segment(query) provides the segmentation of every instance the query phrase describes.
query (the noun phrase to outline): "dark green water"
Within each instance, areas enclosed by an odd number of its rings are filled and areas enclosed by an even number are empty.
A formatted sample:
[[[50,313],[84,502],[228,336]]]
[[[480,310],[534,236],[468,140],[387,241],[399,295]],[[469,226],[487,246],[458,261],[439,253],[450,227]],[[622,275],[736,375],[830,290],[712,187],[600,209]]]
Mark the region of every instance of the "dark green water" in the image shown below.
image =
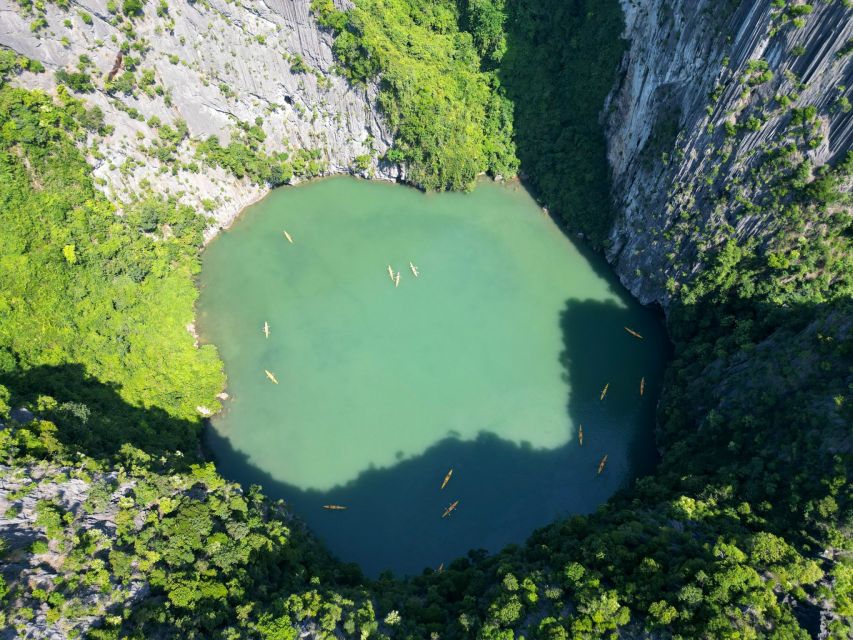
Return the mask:
[[[336,555],[374,575],[386,568],[410,574],[451,561],[474,547],[494,551],[560,516],[590,512],[637,475],[650,469],[655,457],[652,432],[655,403],[667,349],[665,335],[655,315],[629,299],[603,261],[580,250],[541,211],[523,188],[483,182],[472,194],[424,194],[403,186],[337,178],[274,191],[211,244],[204,254],[199,319],[202,335],[219,347],[228,378],[229,402],[214,420],[209,442],[225,475],[244,483],[261,483],[268,494],[286,500]],[[401,276],[396,288],[386,269],[389,263]],[[457,499],[459,507],[446,519],[441,513]],[[454,472],[444,491],[439,486],[450,468]],[[625,332],[625,325],[645,336],[642,341]],[[326,511],[326,504],[345,505],[347,510]],[[597,476],[599,461],[607,454],[606,469]],[[420,269],[417,279],[409,269],[410,260]],[[578,425],[583,425],[584,445],[578,443]]]

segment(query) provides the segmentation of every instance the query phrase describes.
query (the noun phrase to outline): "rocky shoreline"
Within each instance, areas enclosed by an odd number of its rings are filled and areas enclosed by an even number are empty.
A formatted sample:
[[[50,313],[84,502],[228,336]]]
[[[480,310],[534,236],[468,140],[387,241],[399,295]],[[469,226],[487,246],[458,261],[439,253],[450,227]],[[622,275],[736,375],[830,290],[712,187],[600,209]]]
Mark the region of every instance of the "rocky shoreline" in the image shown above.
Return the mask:
[[[206,211],[212,222],[205,239],[209,241],[219,230],[228,226],[243,209],[263,197],[270,189],[245,178],[239,179],[221,167],[198,166],[196,144],[214,135],[225,145],[241,124],[259,125],[265,135],[264,147],[267,152],[319,151],[322,175],[350,173],[385,179],[399,179],[398,169],[380,165],[378,159],[388,150],[392,139],[375,105],[376,85],[356,89],[334,71],[331,35],[320,29],[303,0],[267,0],[260,2],[172,0],[166,15],[158,15],[152,7],[133,22],[133,37],[118,28],[105,0],[77,0],[69,11],[48,3],[43,14],[47,25],[36,30],[32,25],[34,17],[13,0],[0,0],[0,45],[42,63],[45,73],[25,72],[14,80],[20,86],[57,93],[56,70],[74,71],[87,59],[86,71],[92,79],[93,90],[82,95],[88,105],[99,107],[112,131],[83,141],[99,188],[115,203],[129,202],[152,191]],[[186,124],[187,136],[175,146],[173,157],[165,161],[156,156],[157,126]],[[138,77],[148,72],[151,85],[134,87],[129,93],[105,85],[121,51],[120,72],[132,66]]]

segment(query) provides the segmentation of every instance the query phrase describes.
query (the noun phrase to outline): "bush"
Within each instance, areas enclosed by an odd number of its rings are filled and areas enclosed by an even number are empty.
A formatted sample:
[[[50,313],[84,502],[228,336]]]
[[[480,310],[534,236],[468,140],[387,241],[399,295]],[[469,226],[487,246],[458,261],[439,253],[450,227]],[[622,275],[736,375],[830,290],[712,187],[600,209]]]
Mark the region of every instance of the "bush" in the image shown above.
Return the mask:
[[[92,83],[89,74],[85,72],[69,72],[64,69],[59,69],[55,74],[57,82],[66,85],[75,92],[80,93],[89,93],[95,90]]]
[[[400,158],[406,164],[410,181],[428,190],[471,189],[478,174],[486,171],[507,176],[514,175],[518,167],[513,140],[512,107],[504,96],[495,74],[482,71],[480,57],[472,35],[459,29],[459,17],[456,3],[445,0],[433,3],[411,3],[406,0],[363,0],[346,15],[347,23],[331,9],[331,2],[316,1],[311,5],[321,24],[329,25],[337,34],[334,45],[335,55],[346,76],[352,83],[363,84],[381,74],[379,104],[394,132],[395,152],[386,158]]]
[[[310,71],[310,69],[301,56],[295,53],[292,58],[290,68],[291,72],[295,74],[306,73]]]
[[[134,17],[142,14],[143,12],[144,0],[123,0],[122,10],[124,14],[130,17]]]

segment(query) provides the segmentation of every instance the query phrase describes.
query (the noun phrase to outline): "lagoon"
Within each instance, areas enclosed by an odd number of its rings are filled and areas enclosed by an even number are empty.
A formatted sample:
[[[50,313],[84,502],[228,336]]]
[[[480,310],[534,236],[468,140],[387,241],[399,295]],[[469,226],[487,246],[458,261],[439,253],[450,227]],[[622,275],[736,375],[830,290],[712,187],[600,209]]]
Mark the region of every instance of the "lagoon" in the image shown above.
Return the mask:
[[[472,193],[426,194],[404,186],[339,177],[277,190],[251,208],[204,251],[198,321],[203,338],[217,346],[225,365],[230,399],[213,419],[207,440],[224,475],[245,484],[260,483],[268,495],[285,500],[339,559],[357,563],[371,576],[387,568],[404,575],[448,563],[474,547],[495,551],[559,517],[589,512],[654,464],[653,415],[668,346],[657,314],[632,301],[603,261],[569,239],[520,185],[482,181]],[[447,507],[458,500],[456,509],[442,519]],[[440,488],[450,468],[454,472],[444,489]],[[323,505],[342,505],[346,510],[326,510]]]

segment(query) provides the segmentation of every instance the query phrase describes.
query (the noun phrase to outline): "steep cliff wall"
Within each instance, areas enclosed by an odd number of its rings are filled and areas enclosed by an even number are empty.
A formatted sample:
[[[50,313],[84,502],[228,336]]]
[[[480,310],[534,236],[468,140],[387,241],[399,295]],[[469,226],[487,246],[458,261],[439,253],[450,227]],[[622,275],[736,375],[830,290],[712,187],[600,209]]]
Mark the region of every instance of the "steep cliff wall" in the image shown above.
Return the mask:
[[[815,167],[837,160],[853,142],[853,112],[845,106],[853,95],[853,56],[843,51],[853,35],[853,8],[844,0],[809,3],[801,1],[623,0],[629,50],[622,61],[621,80],[607,102],[605,116],[618,219],[611,233],[608,256],[625,284],[644,302],[668,302],[674,283],[687,281],[702,268],[702,253],[728,238],[761,237],[770,226],[755,214],[732,218],[732,207],[718,208],[719,192],[741,181],[772,142],[784,136],[795,107],[816,106],[823,140],[803,151]],[[49,2],[43,12],[23,9],[15,0],[0,0],[0,44],[43,63],[48,73],[21,75],[17,83],[55,89],[55,70],[75,71],[85,55],[95,91],[84,95],[88,103],[99,106],[114,130],[102,138],[88,140],[101,189],[125,201],[152,185],[195,206],[205,203],[218,225],[227,225],[242,208],[267,190],[220,169],[193,170],[196,142],[214,134],[226,144],[238,123],[262,123],[267,151],[318,149],[325,173],[355,171],[386,178],[397,177],[391,168],[380,167],[376,159],[388,149],[392,139],[375,106],[376,87],[354,88],[334,72],[331,36],[319,29],[304,0],[245,2],[174,0],[159,16],[154,1],[146,4],[144,14],[124,23],[105,0],[76,0],[65,9]],[[153,115],[165,123],[186,120],[189,137],[179,143],[175,161],[163,161],[150,151],[158,132],[149,124]],[[106,79],[121,49],[135,62],[137,76],[153,71],[153,83],[127,92],[108,87]],[[765,63],[773,78],[761,82],[759,64]],[[784,105],[773,99],[785,95]]]
[[[813,168],[839,160],[853,144],[853,55],[849,52],[853,30],[853,6],[844,0],[817,2],[754,0],[727,3],[713,0],[623,0],[630,49],[622,61],[622,79],[609,98],[605,113],[614,196],[619,215],[611,234],[608,256],[624,284],[642,301],[667,303],[676,287],[692,278],[703,266],[703,256],[728,238],[741,242],[751,237],[759,242],[774,230],[774,222],[741,205],[759,197],[762,187],[749,178],[767,151],[782,144],[796,144],[801,155],[810,160]],[[817,112],[812,135],[806,140],[791,128],[796,109],[814,106]]]
[[[235,177],[221,168],[193,170],[196,142],[215,134],[226,145],[238,122],[261,125],[266,136],[265,151],[318,150],[323,173],[359,172],[390,178],[375,161],[389,147],[390,139],[374,107],[376,87],[354,88],[333,71],[332,37],[320,30],[310,13],[308,0],[209,1],[169,0],[167,12],[158,11],[156,2],[147,2],[142,15],[125,21],[118,8],[111,13],[106,0],[70,1],[67,10],[46,2],[44,12],[23,9],[15,0],[0,0],[0,44],[44,64],[47,73],[25,73],[16,80],[21,86],[56,90],[56,70],[77,71],[80,64],[92,79],[93,91],[81,94],[89,104],[99,106],[114,131],[88,141],[102,190],[126,201],[152,184],[158,193],[180,194],[182,201],[198,206],[205,201],[217,223],[226,226],[244,206],[260,197],[267,189]],[[173,160],[163,161],[150,151],[158,134],[150,119],[155,116],[165,125],[185,120],[189,135],[179,143]],[[121,50],[124,55],[115,77],[119,79],[131,60],[138,83],[129,90],[108,86],[108,77]],[[356,157],[361,157],[358,170],[353,167]],[[152,82],[144,85],[146,70]]]
[[[193,527],[225,524],[239,555],[248,556],[263,529],[262,520],[273,519],[273,530],[290,538],[288,545],[298,544],[293,537],[302,538],[302,527],[279,507],[256,513],[252,523],[237,522],[251,500],[238,486],[224,482],[200,466],[189,474],[171,473],[169,477],[138,473],[139,469],[121,468],[109,472],[84,470],[89,458],[74,467],[54,460],[20,466],[0,465],[0,539],[3,544],[4,561],[0,569],[0,586],[13,585],[3,603],[6,610],[28,610],[32,615],[1,620],[0,640],[20,638],[46,638],[50,640],[90,636],[92,628],[114,629],[132,609],[151,597],[163,579],[178,580],[180,559],[187,541],[186,535]],[[300,626],[300,637],[309,640],[325,637],[315,619],[306,618]],[[224,533],[207,531],[210,535],[198,539],[198,543],[222,553]],[[168,570],[153,578],[152,567],[169,554]],[[175,525],[174,538],[163,544],[170,522]],[[225,505],[235,506],[239,513],[234,517]],[[197,594],[201,590],[197,582],[192,586]],[[200,574],[196,567],[191,568],[194,577]]]
[[[119,502],[133,489],[133,483],[126,483],[119,488],[116,473],[104,474],[90,482],[69,475],[82,475],[71,469],[48,465],[21,468],[0,467],[0,509],[4,515],[0,525],[0,535],[6,544],[6,557],[0,574],[8,583],[28,585],[30,591],[17,594],[21,601],[18,606],[29,606],[35,614],[24,628],[14,629],[10,626],[0,633],[4,640],[19,637],[18,632],[28,637],[57,638],[73,637],[73,631],[84,632],[94,624],[99,624],[109,608],[128,606],[148,592],[148,585],[136,575],[125,583],[107,579],[108,589],[102,584],[81,584],[71,598],[80,606],[79,615],[71,620],[51,618],[47,615],[48,608],[30,594],[37,589],[50,589],[54,582],[61,580],[64,565],[73,563],[67,560],[63,537],[59,535],[68,523],[60,521],[56,515],[60,511],[79,515],[76,530],[68,533],[95,540],[115,536]],[[93,484],[109,487],[111,491],[101,491],[96,509],[91,502]]]

